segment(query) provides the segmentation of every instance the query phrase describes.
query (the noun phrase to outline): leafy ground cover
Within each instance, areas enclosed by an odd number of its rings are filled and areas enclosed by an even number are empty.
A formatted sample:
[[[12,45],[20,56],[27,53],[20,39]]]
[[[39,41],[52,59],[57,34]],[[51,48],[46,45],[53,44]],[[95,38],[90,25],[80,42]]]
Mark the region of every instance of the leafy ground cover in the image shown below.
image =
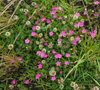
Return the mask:
[[[29,0],[17,0],[19,1],[13,0],[9,0],[7,1],[1,1],[0,4],[0,41],[1,56],[0,57],[0,90],[99,90],[100,86],[100,1],[92,0],[33,0],[27,1]]]

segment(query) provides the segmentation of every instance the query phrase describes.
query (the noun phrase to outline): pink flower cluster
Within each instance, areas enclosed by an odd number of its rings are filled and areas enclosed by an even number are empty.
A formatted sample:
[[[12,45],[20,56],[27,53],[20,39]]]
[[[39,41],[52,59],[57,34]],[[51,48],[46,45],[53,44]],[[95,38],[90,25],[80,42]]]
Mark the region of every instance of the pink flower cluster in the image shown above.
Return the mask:
[[[58,60],[56,63],[56,66],[60,66],[61,64],[60,60],[59,62]],[[69,65],[69,61],[65,61],[64,63],[65,65]]]
[[[83,27],[84,23],[85,22],[78,22],[80,23],[76,23],[75,22],[74,27]]]
[[[94,37],[96,37],[97,30],[94,30],[93,33],[90,31],[88,31],[88,35],[91,35],[92,39]]]
[[[37,51],[37,53],[35,53],[41,57],[47,58],[48,55],[40,51]]]
[[[37,74],[36,77],[36,79],[39,79],[41,75],[39,74]]]
[[[57,54],[54,56],[57,60],[59,57],[59,59],[63,56],[61,54]]]
[[[62,31],[61,34],[62,36],[66,36],[66,35],[65,31]]]

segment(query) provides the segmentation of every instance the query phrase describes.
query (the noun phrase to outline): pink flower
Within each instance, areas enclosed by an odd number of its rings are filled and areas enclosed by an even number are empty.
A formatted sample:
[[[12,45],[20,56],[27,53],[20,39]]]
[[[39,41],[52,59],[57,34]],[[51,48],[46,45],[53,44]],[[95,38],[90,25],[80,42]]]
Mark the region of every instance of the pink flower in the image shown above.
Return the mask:
[[[53,81],[57,80],[56,79],[56,77],[54,76],[50,79]]]
[[[95,37],[97,36],[93,33],[91,33],[92,38]]]
[[[64,64],[67,65],[70,63],[67,61],[65,61]]]
[[[61,34],[62,36],[66,36],[66,35],[65,31],[62,31]]]
[[[64,11],[64,9],[61,9],[61,11]]]
[[[39,74],[37,74],[36,77],[36,79],[39,79],[41,75]]]
[[[61,20],[63,18],[61,16],[57,19]]]
[[[56,64],[56,66],[60,66],[61,64],[61,62],[57,61]]]
[[[40,61],[38,61],[38,64],[40,64]]]
[[[80,41],[80,37],[78,35],[75,39],[76,41]]]
[[[38,68],[42,68],[42,64],[40,64],[39,63]]]
[[[33,16],[29,16],[29,21],[32,17]]]
[[[71,42],[75,45],[78,43],[75,41]]]
[[[76,23],[75,22],[74,27],[78,27],[79,25],[80,24]]]
[[[53,10],[52,12],[51,10],[51,14],[55,14],[57,12]]]
[[[54,8],[57,10],[60,8],[58,7]]]
[[[46,46],[48,46],[48,44],[46,43],[43,44]]]
[[[35,30],[36,30],[36,26],[33,26],[32,29]]]
[[[94,16],[98,16],[98,14],[94,13]]]
[[[62,40],[63,39],[58,39],[58,42],[61,42]]]
[[[12,84],[16,84],[16,81],[14,80],[13,79]]]
[[[84,23],[85,22],[80,22],[78,23],[80,27],[83,27]]]
[[[88,14],[87,13],[87,11],[84,11],[84,15]]]
[[[26,14],[24,15],[28,14],[28,12],[27,10],[24,14]]]
[[[46,54],[45,53],[44,58],[47,58],[49,56]]]
[[[90,31],[88,31],[88,35],[91,35],[92,32]]]
[[[76,16],[79,17],[80,15],[80,13],[76,13]]]
[[[11,63],[14,63],[14,59],[11,59]]]
[[[94,4],[97,5],[99,4],[99,1],[95,1]]]
[[[49,35],[52,36],[53,36],[54,33],[53,32],[49,32]]]
[[[55,7],[52,7],[52,10],[55,10]]]
[[[28,40],[27,38],[25,41],[26,44],[30,42],[29,38]]]
[[[57,52],[54,50],[52,50],[52,53],[55,54]]]
[[[36,34],[37,33],[33,32],[32,31],[31,36],[35,36]]]
[[[62,74],[62,71],[58,72],[61,74]]]
[[[53,15],[53,18],[56,18],[57,16],[58,15]]]
[[[82,29],[82,33],[86,33],[86,30],[84,29]]]
[[[66,53],[66,57],[69,57],[71,55],[68,53]]]
[[[21,59],[23,58],[18,58],[19,61],[23,60]]]
[[[51,20],[47,20],[47,23],[51,23]]]
[[[27,81],[24,83],[29,84],[29,80],[25,80]]]
[[[37,26],[38,22],[38,21],[36,21],[35,23]]]
[[[70,30],[69,33],[71,35],[73,35],[73,31]]]
[[[47,19],[43,17],[41,20],[43,22]]]
[[[37,51],[37,53],[35,54],[41,55],[41,51]]]
[[[58,54],[58,58],[61,58],[63,56],[60,54]]]
[[[94,32],[95,35],[97,32],[97,30],[92,31]]]
[[[45,53],[41,53],[41,57],[44,57]]]
[[[33,6],[36,8],[38,8],[38,5]]]

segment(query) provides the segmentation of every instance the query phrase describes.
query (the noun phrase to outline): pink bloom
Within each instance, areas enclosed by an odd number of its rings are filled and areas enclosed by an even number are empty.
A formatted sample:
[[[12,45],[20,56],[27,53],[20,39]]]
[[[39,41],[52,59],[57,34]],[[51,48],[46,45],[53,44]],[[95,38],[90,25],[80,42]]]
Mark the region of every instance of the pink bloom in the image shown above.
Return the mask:
[[[98,14],[94,13],[94,16],[98,16]]]
[[[97,30],[92,31],[94,32],[95,35],[97,32]]]
[[[62,74],[62,71],[58,72],[61,74]]]
[[[37,26],[38,22],[38,21],[36,21],[35,23]]]
[[[44,57],[45,53],[41,53],[41,57]]]
[[[36,34],[37,33],[33,32],[32,31],[31,36],[35,36]]]
[[[58,15],[53,15],[53,18],[56,18],[57,16]]]
[[[35,54],[41,55],[41,51],[37,51],[37,53]]]
[[[61,58],[63,56],[60,54],[58,54],[58,58]]]
[[[11,59],[11,63],[14,63],[14,59]]]
[[[38,64],[40,64],[40,61],[38,61]]]
[[[19,61],[23,60],[21,59],[23,58],[18,58]]]
[[[57,80],[56,79],[56,77],[54,76],[50,79],[53,81]]]
[[[61,34],[62,36],[66,36],[66,35],[65,31],[62,31]]]
[[[43,44],[46,46],[48,46],[48,44],[46,43]]]
[[[53,36],[54,33],[53,32],[49,32],[49,35],[52,36]]]
[[[80,41],[80,37],[78,36],[74,39],[76,39],[76,41]]]
[[[95,1],[94,4],[97,5],[99,4],[99,1]]]
[[[67,65],[70,63],[67,61],[65,61],[64,64]]]
[[[60,8],[58,7],[54,8],[57,10]]]
[[[41,20],[43,22],[47,19],[43,17]]]
[[[57,19],[61,20],[63,18],[61,16]]]
[[[57,52],[54,50],[52,50],[52,53],[55,54]]]
[[[80,15],[80,13],[76,13],[76,16],[79,17]]]
[[[16,84],[16,81],[14,80],[13,79],[12,84]]]
[[[58,39],[58,42],[61,42],[62,40],[63,39]]]
[[[55,7],[52,7],[52,10],[55,10]]]
[[[91,33],[92,38],[95,37],[96,37],[94,33]]]
[[[29,21],[32,17],[33,16],[29,16]]]
[[[91,35],[92,32],[90,31],[88,31],[88,35]]]
[[[80,24],[76,23],[75,22],[74,27],[78,27],[79,25]]]
[[[42,64],[40,64],[39,63],[38,68],[42,68]]]
[[[70,30],[69,33],[71,35],[73,35],[73,31]]]
[[[64,11],[64,9],[61,9],[61,11]]]
[[[78,43],[75,41],[71,42],[75,45]]]
[[[36,30],[36,26],[33,26],[32,29],[35,30]]]
[[[84,11],[84,15],[88,14],[87,13],[87,11]]]
[[[24,83],[29,84],[29,80],[25,80],[27,81]]]
[[[44,58],[47,58],[49,56],[46,54],[44,54]]]
[[[78,23],[80,27],[83,27],[84,23],[85,22],[80,22]]]
[[[61,64],[61,62],[57,61],[56,64],[56,66],[60,66]]]
[[[28,12],[27,10],[24,14],[26,14],[24,15],[28,14]]]
[[[25,41],[26,44],[30,42],[29,38],[28,40],[27,38]]]
[[[53,11],[50,12],[53,14],[55,14],[57,12],[53,10]]]
[[[51,20],[47,20],[47,23],[51,23]]]
[[[58,54],[56,54],[55,57],[56,59],[59,58]]]
[[[41,75],[39,74],[37,74],[36,77],[36,79],[39,79]]]
[[[38,5],[33,6],[36,8],[38,8]]]
[[[68,53],[66,53],[66,57],[69,57],[71,55]]]
[[[84,29],[82,29],[82,33],[86,33],[86,30]]]

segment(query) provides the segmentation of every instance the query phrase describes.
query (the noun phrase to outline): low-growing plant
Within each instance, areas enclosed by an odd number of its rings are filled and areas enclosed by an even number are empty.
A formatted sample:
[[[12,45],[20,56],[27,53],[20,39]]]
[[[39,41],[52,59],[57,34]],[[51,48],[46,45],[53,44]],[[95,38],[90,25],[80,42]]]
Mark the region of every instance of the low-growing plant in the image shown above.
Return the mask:
[[[1,43],[3,46],[5,52],[4,53],[5,57],[7,55],[9,58],[3,60],[10,63],[7,66],[4,61],[3,63],[1,60],[1,65],[5,65],[5,69],[6,67],[10,69],[10,64],[12,68],[15,65],[14,72],[16,70],[14,74],[13,70],[11,76],[10,74],[6,75],[6,77],[10,77],[7,82],[6,87],[9,87],[9,89],[24,90],[22,89],[29,90],[33,90],[34,86],[38,88],[38,90],[93,90],[99,90],[100,84],[100,30],[99,32],[100,27],[99,23],[100,15],[99,17],[100,9],[99,1],[85,0],[69,0],[58,0],[60,1],[54,0],[42,0],[38,1],[38,0],[35,1],[30,4],[31,0],[28,5],[28,3],[20,0],[18,4],[15,8],[16,8],[14,13],[11,15],[15,14],[16,18],[16,24],[13,25],[8,28],[11,31],[1,34],[0,38],[2,38]],[[18,69],[19,65],[18,66],[16,65],[20,63],[21,63],[21,65],[19,69]],[[1,81],[3,77],[4,76],[1,76]],[[15,56],[17,58],[15,58],[11,56]],[[3,70],[2,67],[1,70]],[[16,69],[20,70],[18,71]]]

